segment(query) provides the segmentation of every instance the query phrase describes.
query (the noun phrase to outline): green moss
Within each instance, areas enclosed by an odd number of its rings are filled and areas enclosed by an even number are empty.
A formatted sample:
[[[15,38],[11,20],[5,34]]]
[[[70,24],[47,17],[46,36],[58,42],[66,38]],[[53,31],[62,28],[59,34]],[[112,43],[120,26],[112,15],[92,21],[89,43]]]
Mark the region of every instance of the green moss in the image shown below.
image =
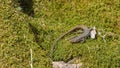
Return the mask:
[[[9,68],[7,67],[14,68],[29,68],[30,66],[29,62],[30,60],[30,47],[33,51],[33,64],[34,68],[51,68],[51,64],[49,56],[50,54],[50,48],[53,43],[55,39],[57,39],[60,35],[69,30],[77,25],[85,25],[89,27],[94,26],[99,30],[104,30],[104,34],[111,32],[115,34],[115,36],[106,36],[105,39],[107,42],[105,44],[103,40],[99,35],[97,39],[93,40],[88,39],[85,43],[81,44],[82,43],[75,44],[71,44],[68,40],[70,37],[74,35],[74,34],[69,35],[62,39],[56,44],[57,48],[54,54],[54,60],[58,60],[58,61],[62,60],[66,62],[70,59],[74,57],[80,57],[84,68],[88,67],[93,68],[115,68],[120,67],[120,41],[120,35],[119,37],[120,31],[119,32],[120,26],[119,28],[120,24],[119,25],[120,20],[119,15],[120,17],[120,1],[118,0],[108,1],[110,0],[106,0],[100,1],[102,0],[93,1],[95,0],[80,1],[76,0],[72,1],[59,0],[53,1],[43,0],[45,1],[39,0],[35,0],[34,3],[33,7],[34,11],[34,17],[31,17],[26,14],[21,12],[18,8],[13,6],[14,3],[10,0],[0,0],[0,51],[0,67],[3,68]]]

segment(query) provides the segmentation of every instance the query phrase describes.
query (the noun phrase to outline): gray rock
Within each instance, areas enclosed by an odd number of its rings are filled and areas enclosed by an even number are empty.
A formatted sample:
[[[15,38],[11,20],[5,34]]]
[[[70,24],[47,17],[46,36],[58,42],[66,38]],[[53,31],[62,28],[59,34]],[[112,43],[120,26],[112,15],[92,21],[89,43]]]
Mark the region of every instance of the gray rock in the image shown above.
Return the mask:
[[[81,68],[82,64],[83,63],[75,64],[66,63],[62,61],[57,61],[59,62],[56,61],[51,63],[53,64],[53,68]]]

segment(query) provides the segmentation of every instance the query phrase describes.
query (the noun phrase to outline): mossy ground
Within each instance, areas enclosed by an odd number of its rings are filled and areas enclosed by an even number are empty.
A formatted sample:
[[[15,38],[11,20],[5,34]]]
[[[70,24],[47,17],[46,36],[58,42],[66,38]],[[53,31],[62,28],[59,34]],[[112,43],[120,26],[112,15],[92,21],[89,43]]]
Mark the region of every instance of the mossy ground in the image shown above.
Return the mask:
[[[90,27],[95,25],[99,32],[101,29],[104,35],[105,34],[111,32],[115,34],[115,36],[105,36],[106,44],[99,35],[98,37],[97,35],[97,39],[93,40],[88,39],[85,43],[81,44],[81,43],[76,44],[72,44],[66,39],[69,39],[71,35],[67,36],[61,40],[60,40],[56,46],[58,46],[54,54],[54,60],[62,60],[66,61],[70,59],[72,57],[80,57],[82,63],[84,68],[90,67],[88,68],[119,68],[120,66],[120,1],[118,0],[88,0],[57,0],[53,1],[43,0],[34,0],[34,4],[33,6],[35,15],[32,17],[26,15],[16,8],[13,7],[13,2],[10,0],[0,0],[0,68],[30,68],[30,63],[29,65],[30,57],[30,47],[33,51],[33,67],[36,68],[51,68],[51,64],[49,56],[50,52],[50,48],[53,43],[55,39],[57,39],[60,35],[69,30],[77,25],[84,25]]]

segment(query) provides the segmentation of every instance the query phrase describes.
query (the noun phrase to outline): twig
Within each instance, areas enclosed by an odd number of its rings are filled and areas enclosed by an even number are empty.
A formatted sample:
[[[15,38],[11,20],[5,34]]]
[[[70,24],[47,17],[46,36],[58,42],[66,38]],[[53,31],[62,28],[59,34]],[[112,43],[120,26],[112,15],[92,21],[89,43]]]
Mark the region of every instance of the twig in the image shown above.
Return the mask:
[[[105,36],[107,35],[103,35],[102,38],[104,42],[105,43],[106,43]]]
[[[100,38],[101,36],[104,42],[105,43],[106,43],[106,39],[105,38],[107,34],[102,35],[101,32],[98,32],[98,35],[100,35]],[[103,29],[102,32],[105,32]]]
[[[32,65],[33,61],[32,54],[32,49],[30,49],[30,54],[31,54],[30,58],[31,56],[30,67],[33,68],[33,63]]]

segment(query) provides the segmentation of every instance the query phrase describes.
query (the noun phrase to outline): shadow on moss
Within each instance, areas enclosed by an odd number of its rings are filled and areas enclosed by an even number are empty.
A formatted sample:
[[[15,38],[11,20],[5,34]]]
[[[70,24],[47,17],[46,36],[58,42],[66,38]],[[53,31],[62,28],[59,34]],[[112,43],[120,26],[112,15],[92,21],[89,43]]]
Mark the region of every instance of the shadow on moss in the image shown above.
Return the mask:
[[[37,28],[30,23],[29,22],[29,26],[30,32],[32,32],[34,36],[34,40],[40,47],[41,48],[44,50],[46,50],[42,47],[44,46],[40,46],[40,43],[44,41],[43,39],[40,40],[38,36],[39,36],[40,32]]]
[[[24,13],[28,15],[29,16],[34,17],[34,11],[33,7],[34,3],[33,0],[12,0],[14,8],[15,7],[16,7]]]

